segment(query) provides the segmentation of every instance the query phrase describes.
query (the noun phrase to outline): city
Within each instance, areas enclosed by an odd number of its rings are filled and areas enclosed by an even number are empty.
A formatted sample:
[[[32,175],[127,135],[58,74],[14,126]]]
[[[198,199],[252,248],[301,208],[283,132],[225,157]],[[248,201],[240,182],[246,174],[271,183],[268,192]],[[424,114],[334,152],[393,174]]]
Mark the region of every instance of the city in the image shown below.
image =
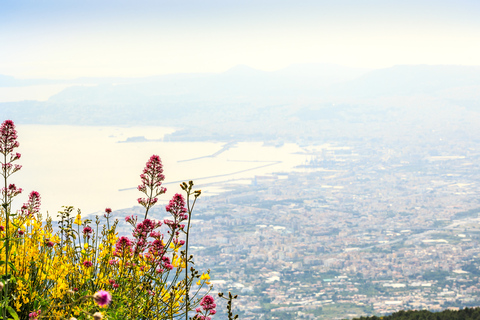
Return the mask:
[[[480,301],[479,291],[480,257],[477,249],[480,234],[479,184],[480,144],[463,144],[454,138],[455,143],[435,144],[435,148],[428,148],[429,141],[396,149],[386,147],[372,140],[352,142],[347,145],[333,142],[327,145],[304,147],[309,160],[296,172],[254,177],[249,185],[230,186],[230,191],[215,197],[200,198],[193,219],[192,243],[197,269],[210,269],[215,291],[232,291],[240,296],[236,306],[245,319],[341,319],[370,314],[385,314],[404,309],[422,309],[437,310],[477,305]],[[117,213],[121,216],[132,213],[130,208]]]

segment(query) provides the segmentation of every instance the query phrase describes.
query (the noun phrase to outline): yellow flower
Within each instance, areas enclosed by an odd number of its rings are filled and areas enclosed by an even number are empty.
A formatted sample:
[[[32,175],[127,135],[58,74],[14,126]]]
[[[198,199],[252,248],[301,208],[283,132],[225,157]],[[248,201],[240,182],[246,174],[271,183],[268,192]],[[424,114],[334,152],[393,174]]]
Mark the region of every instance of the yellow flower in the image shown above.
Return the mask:
[[[197,283],[197,285],[200,285],[202,280],[205,280],[205,284],[209,285],[210,284],[209,279],[210,281],[210,277],[208,273],[207,274],[203,273],[202,274],[200,277],[200,279]]]
[[[174,250],[176,252],[178,252],[178,250],[182,245],[178,243],[176,244],[175,245],[172,241],[172,243],[170,243],[170,248]]]
[[[78,213],[74,222],[74,224],[80,225],[82,224],[81,219],[81,215],[79,214]]]

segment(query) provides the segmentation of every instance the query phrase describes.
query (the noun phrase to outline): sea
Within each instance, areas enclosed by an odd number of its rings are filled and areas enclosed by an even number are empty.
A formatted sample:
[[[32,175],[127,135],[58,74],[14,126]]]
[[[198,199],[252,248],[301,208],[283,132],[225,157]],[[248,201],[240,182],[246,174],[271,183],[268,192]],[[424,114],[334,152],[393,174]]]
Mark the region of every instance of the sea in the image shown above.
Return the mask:
[[[197,189],[202,189],[202,196],[212,196],[220,194],[231,184],[252,185],[254,177],[296,171],[297,167],[306,161],[305,148],[293,143],[266,144],[261,142],[193,142],[165,141],[165,135],[174,132],[177,128],[161,127],[114,127],[51,125],[17,125],[19,147],[17,151],[23,155],[17,163],[23,165],[22,169],[11,176],[9,182],[15,184],[23,189],[23,193],[17,197],[13,203],[13,209],[17,208],[27,201],[28,195],[32,190],[40,192],[42,199],[42,212],[48,212],[50,216],[55,217],[62,206],[73,206],[82,210],[84,214],[99,213],[108,207],[114,210],[133,207],[142,195],[136,188],[140,183],[139,176],[151,155],[159,155],[163,161],[165,178],[164,185],[168,192],[160,197],[160,203],[166,203],[176,192],[182,192],[179,186],[180,182],[193,180]]]

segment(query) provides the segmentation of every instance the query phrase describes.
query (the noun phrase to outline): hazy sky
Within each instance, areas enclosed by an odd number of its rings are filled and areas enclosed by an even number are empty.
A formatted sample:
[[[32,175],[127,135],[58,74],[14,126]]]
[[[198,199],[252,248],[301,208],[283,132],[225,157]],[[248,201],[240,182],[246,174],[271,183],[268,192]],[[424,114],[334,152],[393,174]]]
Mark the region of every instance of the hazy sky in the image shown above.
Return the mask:
[[[241,63],[261,70],[275,70],[294,63],[334,63],[349,66],[376,68],[402,64],[447,64],[480,65],[480,0],[442,0],[337,0],[333,1],[269,0],[87,0],[0,0],[0,73],[20,77],[72,78],[82,76],[139,76],[183,72],[221,72]]]

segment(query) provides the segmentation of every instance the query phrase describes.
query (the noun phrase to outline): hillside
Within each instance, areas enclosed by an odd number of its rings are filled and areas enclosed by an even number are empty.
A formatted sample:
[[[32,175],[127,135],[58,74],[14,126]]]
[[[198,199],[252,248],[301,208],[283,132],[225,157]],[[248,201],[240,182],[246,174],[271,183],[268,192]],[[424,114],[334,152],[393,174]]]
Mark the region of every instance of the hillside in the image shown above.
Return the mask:
[[[432,312],[425,310],[420,310],[400,311],[392,314],[388,316],[379,317],[375,316],[355,318],[358,320],[420,320],[476,320],[480,319],[480,308],[466,308],[457,311],[449,310],[445,310],[441,312]]]

